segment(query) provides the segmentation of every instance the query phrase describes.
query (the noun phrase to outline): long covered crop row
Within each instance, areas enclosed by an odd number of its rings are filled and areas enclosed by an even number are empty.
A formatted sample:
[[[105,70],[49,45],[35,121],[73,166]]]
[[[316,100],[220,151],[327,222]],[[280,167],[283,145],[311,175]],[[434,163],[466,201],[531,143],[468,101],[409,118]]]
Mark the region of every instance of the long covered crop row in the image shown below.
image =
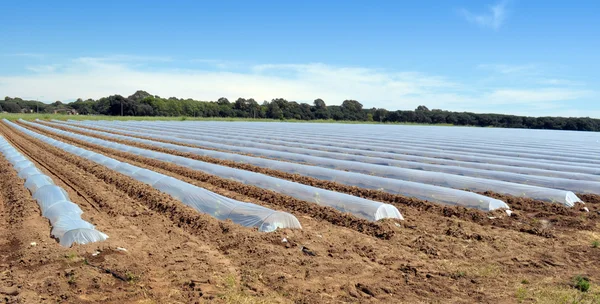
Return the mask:
[[[106,124],[100,123],[90,123],[91,126],[109,131],[164,140],[203,147],[285,161],[306,164],[313,166],[357,173],[385,178],[483,193],[489,191],[519,197],[524,197],[571,206],[580,200],[573,192],[598,194],[600,187],[600,183],[591,178],[587,180],[585,174],[563,172],[562,177],[542,176],[547,170],[531,169],[531,173],[515,167],[515,171],[522,170],[520,173],[466,167],[459,164],[445,165],[414,161],[402,160],[353,154],[354,151],[369,151],[346,147],[344,151],[332,152],[328,151],[271,144],[263,144],[248,140],[212,135],[210,129],[202,130],[203,125],[199,124],[201,130],[176,122],[161,123],[160,126],[146,126],[131,122]],[[579,179],[569,179],[570,175],[575,175]],[[391,191],[384,187],[378,187],[385,191]],[[407,193],[400,194],[417,197]],[[431,201],[440,201],[434,197]],[[310,146],[317,146],[314,141]],[[387,150],[387,154],[394,154]],[[188,130],[183,130],[187,126]]]
[[[108,135],[115,138],[124,139],[169,149],[228,160],[255,165],[260,167],[273,168],[285,172],[313,177],[319,179],[327,180],[368,189],[375,189],[445,204],[476,208],[488,211],[500,208],[509,208],[506,204],[499,200],[483,196],[475,193],[413,182],[343,171],[294,163],[254,157],[232,153],[222,152],[178,145],[114,134],[64,125],[74,130],[79,130],[101,135]],[[169,138],[162,136],[153,136],[157,138]]]
[[[169,162],[206,172],[218,176],[239,181],[245,184],[249,184],[268,189],[300,199],[335,208],[341,211],[350,213],[356,216],[373,221],[385,218],[391,218],[402,219],[402,215],[394,206],[364,199],[349,195],[304,185],[260,174],[199,161],[182,157],[129,146],[60,130],[41,125],[36,126],[64,135],[89,142],[98,144],[121,151]],[[28,121],[23,123],[30,124]]]
[[[279,134],[273,135],[271,130],[265,130],[264,134],[259,131],[240,128],[229,128],[223,129],[219,126],[205,125],[183,126],[167,122],[163,122],[150,125],[131,122],[127,123],[123,122],[125,124],[149,130],[171,131],[180,132],[192,132],[207,136],[216,136],[226,138],[233,136],[242,136],[242,139],[259,142],[263,142],[267,139],[272,140],[272,144],[296,147],[308,147],[312,148],[326,146],[325,151],[335,151],[339,148],[350,148],[353,152],[343,150],[338,152],[350,154],[369,153],[364,155],[403,160],[409,160],[427,163],[436,163],[442,160],[452,160],[459,161],[458,166],[472,167],[475,162],[475,168],[481,168],[480,165],[491,164],[501,165],[510,167],[501,170],[496,167],[490,169],[495,170],[521,173],[513,166],[528,168],[533,168],[556,171],[586,173],[596,175],[600,174],[600,166],[561,161],[544,160],[502,156],[485,153],[469,153],[417,147],[407,144],[396,144],[387,140],[382,143],[377,143],[377,138],[358,142],[351,136],[341,139],[334,140],[329,138],[321,139],[318,134],[309,134],[308,136],[300,137],[288,134],[284,136]],[[115,127],[118,123],[86,122],[76,122],[96,127],[100,126]],[[549,173],[542,173],[544,177]]]
[[[56,301],[86,302],[105,299],[127,302],[154,300],[160,302],[246,301],[248,295],[310,303],[341,302],[426,302],[429,297],[442,295],[450,302],[503,302],[527,281],[544,283],[530,287],[543,288],[552,277],[551,289],[561,288],[575,274],[597,275],[600,262],[595,245],[600,209],[600,196],[596,194],[600,166],[571,159],[549,160],[446,149],[462,148],[454,136],[436,138],[435,132],[409,127],[385,127],[390,130],[423,130],[422,144],[418,134],[384,134],[379,127],[365,127],[373,132],[373,139],[351,126],[317,125],[190,122],[83,122],[15,121],[0,122],[0,133],[9,143],[0,142],[0,152],[8,152],[7,158],[0,157],[0,233],[8,237],[0,241],[0,260],[12,270],[4,271],[0,286],[16,286],[24,302],[38,303],[42,297]],[[94,225],[111,237],[103,242],[65,248],[50,237],[61,235],[61,220],[53,219],[61,212],[68,214],[75,224]],[[537,147],[526,142],[478,138],[476,130],[473,137],[464,139],[465,147],[476,149],[477,140],[504,153],[523,144],[532,149]],[[38,205],[26,189],[56,189],[57,185],[65,190],[51,192],[54,199],[71,199],[48,207]],[[553,147],[550,142],[540,141],[540,152],[570,152],[579,157],[596,152],[574,153],[584,145],[571,139],[567,148]],[[493,285],[494,293],[472,293],[473,288],[484,289]],[[23,183],[15,169],[32,176]],[[579,205],[573,190],[579,192],[586,205]],[[69,246],[66,232],[59,243]],[[39,215],[48,216],[53,227],[49,234],[48,221]],[[17,156],[8,143],[23,154]],[[544,182],[545,187],[530,185]]]
[[[159,134],[161,139],[176,137],[184,139],[176,139],[185,143],[198,145],[202,144],[221,149],[227,149],[238,152],[255,154],[271,158],[301,162],[321,166],[329,166],[335,169],[341,169],[363,173],[370,171],[372,174],[387,177],[383,171],[387,169],[370,165],[379,165],[436,172],[440,172],[464,176],[504,181],[549,188],[573,191],[579,193],[587,193],[600,194],[600,182],[590,181],[600,176],[585,177],[580,175],[577,180],[569,179],[570,173],[563,173],[568,178],[540,176],[540,172],[529,172],[525,169],[521,168],[522,173],[502,172],[473,168],[468,168],[458,165],[440,165],[421,162],[405,161],[355,155],[350,151],[338,153],[319,151],[303,148],[292,148],[271,144],[260,144],[253,141],[241,139],[227,139],[222,137],[201,135],[191,131],[165,131],[155,129],[151,131]],[[473,187],[465,181],[464,185],[460,185],[459,189],[464,188],[475,191],[482,191]],[[340,163],[336,160],[354,161],[362,164]],[[406,179],[405,175],[398,174],[393,177]],[[491,190],[501,193],[495,189],[493,185],[486,185]],[[508,194],[515,195],[516,191],[526,192],[520,188]],[[455,187],[447,183],[437,185]],[[415,181],[422,182],[417,177],[413,177]],[[244,148],[232,148],[231,146],[241,146]],[[139,131],[136,135],[143,135]],[[293,156],[288,153],[298,154]]]
[[[300,224],[294,216],[288,213],[273,210],[257,205],[234,200],[217,194],[174,178],[152,171],[128,164],[103,155],[68,144],[31,131],[4,119],[5,123],[24,133],[56,147],[89,160],[144,183],[172,196],[187,205],[199,211],[210,215],[221,220],[230,220],[245,227],[256,227],[261,231],[269,232],[281,228],[301,228]]]

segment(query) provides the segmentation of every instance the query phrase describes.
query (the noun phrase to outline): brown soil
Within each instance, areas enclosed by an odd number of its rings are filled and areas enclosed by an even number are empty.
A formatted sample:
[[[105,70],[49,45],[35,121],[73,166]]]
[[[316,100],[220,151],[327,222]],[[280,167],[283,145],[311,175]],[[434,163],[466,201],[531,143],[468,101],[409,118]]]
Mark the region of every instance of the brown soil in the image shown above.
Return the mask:
[[[0,235],[11,235],[9,239],[0,239],[0,293],[7,287],[17,286],[18,295],[0,294],[2,299],[27,303],[51,302],[178,303],[208,302],[288,302],[307,303],[352,302],[416,303],[423,302],[492,303],[526,301],[550,302],[566,298],[592,301],[598,294],[594,285],[600,278],[600,248],[592,247],[592,242],[599,239],[598,220],[592,213],[577,212],[561,214],[566,219],[580,217],[583,222],[571,227],[565,219],[554,223],[541,213],[529,214],[529,202],[525,201],[516,210],[517,217],[508,217],[500,213],[488,214],[455,208],[443,208],[426,202],[398,203],[407,220],[398,226],[393,222],[377,223],[390,237],[383,237],[318,215],[324,210],[313,204],[289,201],[284,197],[255,198],[246,188],[228,189],[229,185],[185,171],[95,147],[96,151],[184,179],[240,199],[286,210],[296,215],[303,225],[303,230],[282,230],[271,233],[261,233],[200,214],[150,187],[81,158],[66,153],[0,124],[0,132],[66,191],[84,211],[84,217],[110,236],[109,241],[64,249],[48,236],[50,227],[8,163],[1,157]],[[593,286],[586,295],[569,287],[571,277],[582,274],[590,278]],[[548,232],[553,238],[518,230],[519,226],[535,228],[529,221],[539,221],[539,229]],[[495,222],[507,222],[506,226],[495,226]],[[128,252],[118,251],[117,247],[127,248]],[[97,250],[102,251],[98,256],[91,256]],[[342,214],[332,211],[336,218]]]
[[[539,223],[539,218],[545,218],[557,226],[591,230],[595,224],[585,220],[589,218],[597,219],[598,214],[595,206],[588,207],[592,213],[582,219],[581,208],[570,208],[556,204],[552,204],[525,198],[520,198],[488,192],[482,194],[503,200],[516,212],[511,219],[501,214],[490,220],[500,212],[490,214],[473,209],[453,206],[443,206],[438,204],[381,191],[361,188],[280,171],[232,161],[221,160],[216,158],[181,152],[176,150],[157,147],[132,141],[117,139],[41,122],[42,124],[59,129],[141,148],[180,156],[211,163],[264,174],[312,186],[335,191],[394,205],[404,214],[408,217],[421,214],[423,211],[434,212],[447,217],[455,217],[485,225],[490,225],[553,238],[552,232]],[[34,126],[34,130],[55,138],[101,153],[107,153],[113,156],[121,157],[121,161],[143,161],[156,167],[179,173],[193,179],[198,179],[199,172],[175,165],[109,149],[45,131]],[[249,186],[223,179],[217,179],[221,188],[225,182],[227,190],[238,191]],[[586,198],[600,200],[600,195],[587,195]],[[379,237],[388,237],[387,233],[381,234],[381,230],[375,230],[380,233]],[[185,144],[179,144],[186,146],[205,148],[197,146]],[[163,142],[177,144],[179,143],[161,140]],[[114,134],[127,135],[116,132],[109,132]],[[135,136],[139,138],[150,139],[145,137]]]

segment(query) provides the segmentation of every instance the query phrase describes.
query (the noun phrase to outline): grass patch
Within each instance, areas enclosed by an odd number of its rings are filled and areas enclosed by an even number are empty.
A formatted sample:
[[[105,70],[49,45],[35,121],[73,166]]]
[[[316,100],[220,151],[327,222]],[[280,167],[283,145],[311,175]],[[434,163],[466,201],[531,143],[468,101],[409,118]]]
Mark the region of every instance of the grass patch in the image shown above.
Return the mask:
[[[598,248],[600,245],[600,241],[596,240],[595,239],[592,243],[592,248]]]
[[[75,262],[79,260],[79,256],[75,253],[73,252],[71,252],[67,254],[66,253],[65,257],[67,260],[71,262]]]
[[[515,293],[515,296],[518,302],[521,303],[527,298],[527,291],[525,288],[521,287],[519,287]]]
[[[576,276],[570,284],[551,283],[542,285],[534,284],[530,284],[518,286],[515,292],[515,298],[517,302],[522,303],[569,304],[600,303],[600,293],[593,288],[595,287],[588,285],[589,281],[585,278],[581,276]],[[576,286],[578,282],[588,282],[586,283],[581,283],[587,291],[584,292]]]
[[[139,281],[140,277],[135,275],[134,274],[130,272],[126,272],[125,278],[128,280],[126,281],[130,283],[134,283],[138,281]]]
[[[288,119],[278,120],[280,119],[267,119],[259,118],[255,119],[249,118],[223,117],[201,117],[179,116],[118,116],[96,115],[71,115],[59,114],[37,113],[0,113],[0,119],[16,120],[20,119],[29,120],[41,119],[46,120],[56,119],[57,120],[98,120],[123,121],[127,120],[144,121],[226,121],[233,122],[237,121],[252,122],[280,122],[303,123],[327,123],[350,124],[371,124],[394,125],[409,125],[432,126],[454,126],[450,124],[430,124],[408,123],[384,123],[364,121],[337,121],[332,119],[324,120],[312,120],[308,121],[304,120]],[[457,127],[470,127],[468,126],[455,126]]]
[[[479,277],[487,278],[491,277],[495,277],[501,274],[502,272],[499,266],[495,264],[489,264],[479,268],[475,268],[471,273]]]
[[[578,290],[583,292],[587,292],[590,288],[590,283],[588,278],[580,275],[579,275],[573,278],[573,287]]]

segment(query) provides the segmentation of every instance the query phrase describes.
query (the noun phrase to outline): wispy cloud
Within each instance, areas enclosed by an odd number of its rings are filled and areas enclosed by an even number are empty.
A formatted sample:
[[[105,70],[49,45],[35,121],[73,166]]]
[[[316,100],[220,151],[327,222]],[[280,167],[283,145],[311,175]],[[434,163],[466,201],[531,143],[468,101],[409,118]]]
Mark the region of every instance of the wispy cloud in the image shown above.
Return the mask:
[[[577,100],[583,98],[592,96],[593,92],[589,90],[549,87],[542,87],[544,88],[528,89],[514,89],[508,88],[502,89],[498,89],[486,94],[485,99],[492,103],[505,105],[510,104],[520,104],[524,103],[531,104],[543,104],[548,102]]]
[[[119,54],[115,54],[117,55],[112,55],[100,57],[82,57],[90,60],[92,59],[97,61],[108,62],[169,62],[173,61],[173,58],[168,56],[145,56],[135,55]]]
[[[464,8],[459,10],[460,14],[468,21],[483,27],[491,28],[497,31],[503,25],[506,19],[508,14],[507,7],[508,1],[502,1],[498,3],[489,7],[487,11],[483,13],[474,13]]]
[[[46,54],[34,53],[12,53],[8,54],[4,54],[0,56],[15,57],[22,57],[39,59],[43,59],[47,57],[47,55]]]
[[[471,83],[463,83],[443,76],[411,71],[396,71],[369,68],[336,66],[320,63],[298,64],[249,64],[240,69],[221,69],[203,68],[180,70],[166,68],[149,70],[142,69],[136,60],[109,60],[105,58],[83,57],[42,67],[29,68],[35,73],[17,76],[0,76],[0,92],[9,96],[46,96],[48,100],[72,100],[78,98],[97,98],[114,94],[128,95],[140,89],[162,96],[173,96],[203,100],[215,100],[223,96],[232,99],[240,97],[251,97],[257,100],[268,100],[279,97],[309,103],[318,98],[322,98],[330,105],[339,104],[346,99],[357,99],[367,107],[383,107],[389,109],[413,109],[423,104],[429,107],[460,111],[499,112],[515,114],[536,115],[560,114],[573,101],[590,100],[599,95],[586,87],[572,87],[556,84],[498,87],[499,84],[475,86]]]
[[[557,86],[555,85],[564,86],[583,86],[586,84],[585,83],[577,81],[567,80],[568,79],[548,78],[540,78],[542,79],[538,79],[538,83],[544,85],[550,85]]]
[[[481,64],[476,67],[479,69],[491,71],[503,74],[527,73],[531,72],[535,72],[539,70],[538,66],[534,64],[519,65],[497,64]]]
[[[54,72],[62,65],[58,64],[52,64],[48,65],[44,65],[28,66],[25,68],[28,70],[37,73],[49,73]]]
[[[215,59],[192,59],[188,62],[192,63],[209,66],[212,67],[219,69],[230,69],[242,67],[244,65],[240,62],[236,62],[223,60]]]

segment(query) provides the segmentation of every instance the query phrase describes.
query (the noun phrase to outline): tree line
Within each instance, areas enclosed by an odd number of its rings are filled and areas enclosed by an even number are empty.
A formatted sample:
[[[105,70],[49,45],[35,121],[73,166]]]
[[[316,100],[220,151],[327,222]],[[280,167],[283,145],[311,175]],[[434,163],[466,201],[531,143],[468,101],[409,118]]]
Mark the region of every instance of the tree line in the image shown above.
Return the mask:
[[[591,131],[600,131],[600,119],[553,117],[532,117],[497,114],[481,114],[466,112],[454,112],[437,109],[430,110],[425,106],[420,106],[414,110],[402,110],[392,111],[381,108],[363,108],[362,104],[355,100],[344,100],[341,105],[327,106],[324,100],[316,99],[312,104],[295,102],[280,98],[260,103],[253,99],[239,98],[232,102],[223,97],[215,101],[199,101],[191,99],[163,98],[140,90],[128,97],[113,95],[96,100],[90,99],[85,100],[79,99],[70,103],[63,103],[59,101],[49,104],[36,101],[7,97],[0,101],[0,112],[19,113],[61,113],[73,110],[82,115],[145,116],[173,116],[274,119],[283,120],[312,120],[361,121],[389,123],[450,124],[449,125],[491,127]]]

